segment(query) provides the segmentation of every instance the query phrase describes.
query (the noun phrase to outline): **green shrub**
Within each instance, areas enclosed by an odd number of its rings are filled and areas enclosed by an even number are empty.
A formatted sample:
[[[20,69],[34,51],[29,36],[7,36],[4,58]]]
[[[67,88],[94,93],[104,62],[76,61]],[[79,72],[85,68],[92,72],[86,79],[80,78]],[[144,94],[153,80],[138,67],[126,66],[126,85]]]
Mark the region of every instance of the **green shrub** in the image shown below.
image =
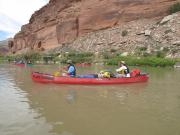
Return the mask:
[[[23,53],[22,58],[28,61],[29,60],[33,61],[33,62],[41,59],[41,55],[39,53],[33,52],[29,52],[31,53],[24,54]]]
[[[116,49],[110,49],[110,52],[113,53],[117,51]]]
[[[163,49],[164,50],[162,51],[167,53],[170,49],[168,47],[164,47]]]
[[[146,51],[147,49],[147,47],[139,47],[139,49],[138,47],[139,51]]]
[[[147,52],[143,52],[142,55],[143,57],[147,57],[151,55],[151,54]]]
[[[112,58],[112,54],[111,54],[108,52],[104,52],[101,54],[103,59],[111,59]]]
[[[165,52],[159,51],[156,52],[156,57],[160,58],[164,58],[165,56]]]
[[[0,58],[0,64],[3,60],[3,57],[1,55]]]
[[[170,14],[175,13],[179,11],[180,11],[180,3],[178,2],[174,4],[169,8],[169,10]]]
[[[60,62],[63,63],[67,63],[65,62],[69,59],[73,61],[73,63],[80,63],[87,62],[91,63],[93,61],[94,55],[93,53],[88,52],[86,53],[68,53],[66,56],[65,54],[63,58],[60,58]]]
[[[126,36],[127,36],[128,32],[127,30],[123,30],[121,34],[123,37]]]
[[[147,51],[147,47],[143,46],[141,47],[137,47],[135,50],[135,54],[133,55],[140,56],[149,56],[149,54],[145,51]]]
[[[89,52],[85,53],[70,53],[69,52],[68,57],[75,57],[73,56],[78,57],[90,57],[94,55],[93,53]]]

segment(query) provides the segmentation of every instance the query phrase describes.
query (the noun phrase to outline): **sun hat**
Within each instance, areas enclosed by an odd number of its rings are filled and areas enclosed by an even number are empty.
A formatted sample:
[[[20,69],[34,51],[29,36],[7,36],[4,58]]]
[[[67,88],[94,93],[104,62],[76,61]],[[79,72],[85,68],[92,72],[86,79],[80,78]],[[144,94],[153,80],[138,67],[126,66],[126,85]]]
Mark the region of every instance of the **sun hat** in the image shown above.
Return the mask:
[[[67,60],[67,64],[72,64],[72,60]]]
[[[120,63],[122,64],[126,64],[125,61],[121,61]]]

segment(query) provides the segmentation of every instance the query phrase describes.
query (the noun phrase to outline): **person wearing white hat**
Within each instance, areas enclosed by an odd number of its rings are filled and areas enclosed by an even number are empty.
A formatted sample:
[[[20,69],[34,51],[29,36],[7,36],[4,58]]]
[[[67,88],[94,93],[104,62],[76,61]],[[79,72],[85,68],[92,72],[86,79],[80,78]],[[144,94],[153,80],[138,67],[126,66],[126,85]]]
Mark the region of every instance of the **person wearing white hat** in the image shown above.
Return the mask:
[[[130,77],[130,73],[129,69],[126,64],[125,61],[121,61],[120,63],[120,67],[117,69],[116,70],[117,74],[116,77]]]

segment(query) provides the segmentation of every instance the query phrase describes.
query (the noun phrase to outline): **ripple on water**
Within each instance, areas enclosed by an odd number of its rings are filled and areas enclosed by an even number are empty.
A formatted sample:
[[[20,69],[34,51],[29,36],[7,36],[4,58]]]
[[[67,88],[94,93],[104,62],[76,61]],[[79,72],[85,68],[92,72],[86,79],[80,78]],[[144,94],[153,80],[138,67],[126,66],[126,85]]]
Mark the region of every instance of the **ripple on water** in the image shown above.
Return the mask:
[[[15,67],[17,69],[0,67],[0,135],[33,135],[31,134],[38,135],[42,134],[45,135],[51,135],[54,133],[66,135],[71,134],[76,134],[80,135],[89,134],[108,135],[113,134],[123,134],[128,135],[132,134],[145,135],[150,135],[154,134],[163,135],[177,134],[179,135],[180,131],[179,127],[180,123],[179,119],[180,105],[179,91],[180,85],[180,71],[169,70],[167,71],[163,68],[159,70],[155,69],[156,72],[150,70],[150,80],[146,83],[121,85],[109,86],[91,86],[57,85],[50,85],[38,84],[31,81],[27,70]],[[37,68],[46,71],[53,72],[50,67],[42,66]]]
[[[52,127],[48,125],[43,117],[39,117],[38,119],[35,119],[36,116],[39,116],[39,114],[29,106],[29,100],[27,97],[27,92],[23,90],[18,86],[23,85],[21,81],[18,85],[16,78],[13,76],[17,73],[13,70],[1,67],[0,68],[0,135],[16,135],[14,134],[22,135],[26,134],[24,135],[41,134],[48,135],[48,133],[51,128]]]

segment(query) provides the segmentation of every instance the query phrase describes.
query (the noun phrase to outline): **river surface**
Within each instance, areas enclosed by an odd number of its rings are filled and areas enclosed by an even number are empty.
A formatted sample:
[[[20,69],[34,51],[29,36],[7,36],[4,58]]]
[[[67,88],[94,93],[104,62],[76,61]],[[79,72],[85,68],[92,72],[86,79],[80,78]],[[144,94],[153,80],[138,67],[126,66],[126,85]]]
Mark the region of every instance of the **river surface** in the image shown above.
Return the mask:
[[[48,65],[38,65],[31,68],[22,68],[14,65],[6,64],[1,64],[0,67],[0,135],[180,135],[180,69],[168,68],[155,68],[141,67],[141,70],[149,73],[150,77],[148,82],[135,84],[91,86],[69,85],[41,84],[33,82],[30,77],[31,70],[52,73],[57,70],[58,66]],[[101,69],[105,69],[107,67],[97,66],[91,67],[78,67],[77,70],[79,74],[97,72]],[[116,67],[108,67],[114,70]]]

